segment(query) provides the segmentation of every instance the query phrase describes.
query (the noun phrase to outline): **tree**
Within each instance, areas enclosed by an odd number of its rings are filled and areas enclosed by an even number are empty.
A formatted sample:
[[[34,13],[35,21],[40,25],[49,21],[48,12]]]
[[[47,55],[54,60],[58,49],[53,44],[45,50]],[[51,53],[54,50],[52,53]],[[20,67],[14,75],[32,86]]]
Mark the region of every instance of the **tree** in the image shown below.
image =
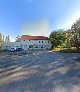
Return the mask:
[[[16,38],[16,41],[14,42],[20,42],[21,38],[22,37],[18,35]]]
[[[65,41],[66,39],[66,35],[64,30],[62,29],[58,29],[60,30],[54,31],[50,34],[50,39],[53,47],[57,47],[62,45]]]
[[[73,34],[73,38],[72,41],[73,39],[73,44],[77,49],[78,50],[79,50],[80,44],[80,19],[78,19],[75,23],[74,22],[71,28],[71,30],[75,33]]]
[[[5,41],[6,42],[10,42],[10,37],[8,36],[10,35],[6,36]]]
[[[0,43],[2,43],[2,34],[0,32]]]
[[[70,30],[72,29],[68,29],[66,32],[66,38],[67,36],[66,43],[68,48],[71,48],[72,43],[73,45],[72,40],[74,32],[72,31]]]
[[[6,35],[5,42],[8,42],[8,37]]]
[[[10,38],[8,34],[7,41],[10,42]]]
[[[3,36],[3,43],[4,41],[4,34]]]

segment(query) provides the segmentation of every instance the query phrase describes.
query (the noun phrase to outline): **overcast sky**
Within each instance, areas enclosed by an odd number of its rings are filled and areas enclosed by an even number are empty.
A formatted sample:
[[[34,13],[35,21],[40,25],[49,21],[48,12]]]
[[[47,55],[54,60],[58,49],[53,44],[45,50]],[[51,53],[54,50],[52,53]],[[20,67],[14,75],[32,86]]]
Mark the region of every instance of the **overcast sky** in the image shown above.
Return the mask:
[[[10,35],[11,41],[14,41],[16,36],[19,35],[23,35],[21,34],[28,35],[37,35],[48,36],[52,30],[54,30],[62,28],[69,28],[74,21],[79,18],[80,18],[80,0],[0,0],[0,32],[6,36],[6,35]]]

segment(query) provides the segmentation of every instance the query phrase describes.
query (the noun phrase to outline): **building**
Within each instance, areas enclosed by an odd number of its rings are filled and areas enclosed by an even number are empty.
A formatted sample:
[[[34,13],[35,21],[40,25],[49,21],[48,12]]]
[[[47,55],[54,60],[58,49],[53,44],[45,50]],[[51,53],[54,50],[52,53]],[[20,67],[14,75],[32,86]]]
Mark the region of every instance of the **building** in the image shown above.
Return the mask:
[[[16,48],[20,48],[20,42],[2,42],[1,50],[11,50],[11,48],[18,49]]]
[[[39,36],[29,36],[23,35],[21,38],[20,45],[21,43],[21,48],[25,50],[30,49],[50,49],[52,45],[51,44],[51,43],[48,38],[49,37]]]
[[[12,48],[16,48],[14,49],[18,48],[22,48],[23,50],[34,49],[51,49],[51,45],[52,46],[50,41],[49,41],[48,37],[40,36],[34,36],[22,35],[21,38],[22,39],[18,42],[3,42],[2,45],[2,50],[10,50]]]

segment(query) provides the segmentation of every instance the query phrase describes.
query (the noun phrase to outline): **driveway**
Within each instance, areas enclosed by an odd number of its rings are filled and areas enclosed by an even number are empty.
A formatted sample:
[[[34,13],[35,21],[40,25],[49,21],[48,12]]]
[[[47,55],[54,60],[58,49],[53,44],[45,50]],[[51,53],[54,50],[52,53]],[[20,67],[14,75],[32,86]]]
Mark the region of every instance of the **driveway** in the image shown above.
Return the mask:
[[[80,54],[76,53],[64,53],[49,51],[35,51],[27,54],[11,54],[13,53],[4,54],[5,52],[1,55],[0,53],[0,92],[80,92]]]

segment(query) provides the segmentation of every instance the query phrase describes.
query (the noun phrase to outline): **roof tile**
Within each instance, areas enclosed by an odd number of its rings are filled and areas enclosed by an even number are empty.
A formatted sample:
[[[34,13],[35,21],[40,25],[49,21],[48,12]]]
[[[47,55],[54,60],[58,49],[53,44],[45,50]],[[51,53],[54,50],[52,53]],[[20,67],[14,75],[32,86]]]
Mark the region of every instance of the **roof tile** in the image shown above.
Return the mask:
[[[21,40],[48,40],[48,37],[40,36],[31,36],[23,35],[21,38]]]

